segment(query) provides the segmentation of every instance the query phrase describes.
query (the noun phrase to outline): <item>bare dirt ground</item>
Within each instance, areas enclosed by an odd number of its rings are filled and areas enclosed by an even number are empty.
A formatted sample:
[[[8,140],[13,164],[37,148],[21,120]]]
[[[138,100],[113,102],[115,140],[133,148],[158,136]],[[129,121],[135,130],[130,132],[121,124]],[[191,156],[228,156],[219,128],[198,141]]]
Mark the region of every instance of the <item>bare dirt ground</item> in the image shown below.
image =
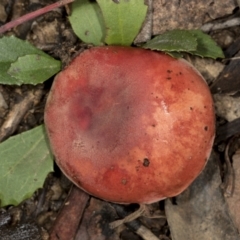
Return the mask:
[[[203,0],[198,1],[192,0],[148,0],[149,12],[146,27],[138,38],[138,42],[171,29],[192,29],[199,28],[211,35],[224,51],[226,58],[222,60],[214,60],[188,56],[187,59],[200,71],[207,81],[212,92],[215,104],[217,131],[213,151],[206,169],[192,185],[186,191],[175,198],[165,200],[151,205],[149,209],[150,218],[142,217],[113,229],[109,228],[109,223],[119,218],[123,218],[138,208],[138,205],[123,206],[109,203],[89,196],[71,184],[55,165],[55,173],[50,173],[42,189],[37,190],[33,196],[17,206],[10,206],[0,209],[0,238],[13,240],[28,239],[72,239],[91,240],[130,240],[153,240],[157,239],[168,240],[184,240],[188,239],[197,240],[203,239],[230,240],[240,239],[239,233],[240,225],[240,152],[239,148],[240,118],[240,101],[239,97],[240,85],[239,75],[240,53],[240,13],[238,0],[215,1]],[[75,36],[68,21],[69,7],[61,7],[36,19],[27,22],[4,34],[13,35],[27,40],[37,47],[63,62],[63,68],[80,51],[88,47]],[[23,132],[43,123],[43,116],[45,103],[53,78],[37,86],[26,85],[20,86],[14,86],[0,85],[0,142],[13,135]],[[27,13],[55,2],[51,0],[0,0],[0,21],[1,25]]]

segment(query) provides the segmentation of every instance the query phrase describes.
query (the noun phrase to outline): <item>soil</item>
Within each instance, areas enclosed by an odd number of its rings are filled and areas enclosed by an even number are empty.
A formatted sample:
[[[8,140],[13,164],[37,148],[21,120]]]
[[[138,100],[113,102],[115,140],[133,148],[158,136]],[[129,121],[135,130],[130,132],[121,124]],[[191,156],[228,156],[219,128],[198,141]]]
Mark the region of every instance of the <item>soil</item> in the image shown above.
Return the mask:
[[[17,240],[24,239],[49,239],[114,240],[120,239],[124,240],[159,239],[165,240],[202,239],[239,239],[240,219],[236,205],[230,203],[240,198],[237,181],[240,166],[234,163],[239,161],[239,136],[240,114],[239,96],[240,86],[239,76],[240,24],[232,26],[224,24],[230,20],[239,18],[239,7],[235,1],[209,1],[178,1],[172,1],[149,0],[145,3],[152,4],[145,25],[135,43],[143,41],[168,29],[181,28],[187,29],[200,28],[208,23],[219,24],[223,28],[207,31],[224,51],[226,59],[213,60],[190,56],[185,56],[204,76],[212,92],[216,109],[216,123],[217,127],[216,138],[211,158],[205,172],[190,188],[178,197],[159,202],[148,206],[148,217],[142,216],[136,220],[123,224],[116,228],[110,228],[109,223],[126,216],[138,209],[138,205],[123,206],[106,202],[89,196],[73,186],[55,164],[54,171],[47,176],[44,186],[36,191],[31,198],[27,199],[17,206],[8,206],[0,209],[0,238]],[[55,58],[61,60],[64,67],[80,52],[91,46],[81,42],[74,33],[68,20],[71,9],[67,6],[59,8],[40,17],[24,23],[5,33],[6,36],[14,35],[31,43]],[[16,86],[0,85],[0,142],[12,136],[33,128],[43,123],[44,106],[53,81],[53,77],[44,83],[36,86],[28,85]],[[0,25],[54,2],[53,0],[2,0],[0,4]],[[17,106],[19,113],[12,119]],[[3,127],[7,125],[11,126],[7,130]],[[67,211],[64,207],[71,203]],[[206,205],[213,210],[206,210]],[[199,213],[196,208],[203,209]]]

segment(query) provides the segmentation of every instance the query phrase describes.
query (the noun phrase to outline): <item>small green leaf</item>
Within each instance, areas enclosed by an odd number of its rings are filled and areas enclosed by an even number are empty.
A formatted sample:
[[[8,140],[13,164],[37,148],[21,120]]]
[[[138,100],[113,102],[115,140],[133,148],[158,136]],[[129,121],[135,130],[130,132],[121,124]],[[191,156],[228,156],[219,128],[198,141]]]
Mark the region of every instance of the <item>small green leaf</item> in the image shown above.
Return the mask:
[[[144,4],[144,0],[97,0],[98,3],[102,11],[103,16],[106,26],[107,31],[107,35],[105,39],[105,42],[110,45],[123,45],[127,46],[131,45],[134,39],[137,35],[140,30],[146,15],[147,10],[147,6]]]
[[[0,38],[0,82],[1,84],[18,85],[24,83],[31,83],[36,84],[30,79],[19,79],[21,78],[15,76],[13,77],[9,75],[8,71],[11,66],[11,64],[17,61],[19,57],[23,57],[27,55],[38,55],[44,57],[42,58],[48,60],[45,64],[48,65],[50,57],[47,54],[31,45],[29,42],[21,40],[13,36],[10,37],[4,37]],[[60,71],[60,61],[58,64],[58,70],[56,68],[56,71]],[[55,61],[52,57],[52,63],[53,61],[55,65],[56,63],[56,59]],[[41,83],[42,82],[48,79],[46,78],[47,79],[42,79]],[[44,63],[42,61],[42,66]],[[23,65],[23,61],[21,61],[22,63]],[[43,73],[39,73],[39,75],[41,74]]]
[[[204,33],[200,30],[173,30],[157,36],[142,46],[144,48],[148,48],[148,49],[164,51],[168,54],[174,57],[181,57],[178,55],[176,55],[176,52],[185,52],[190,53],[197,56],[215,58],[213,59],[219,58],[223,58],[224,55],[220,47],[218,47],[214,40],[208,35]]]
[[[13,36],[9,37],[5,37],[5,36],[1,38],[0,39],[0,63],[12,62],[16,61],[18,57],[23,56],[29,54],[31,54],[48,55],[31,45],[29,42],[21,40]]]
[[[173,30],[157,36],[152,39],[142,46],[144,48],[155,50],[171,52],[184,52],[195,51],[197,48],[197,38],[192,33],[187,30]]]
[[[0,196],[1,206],[5,206],[11,204],[16,205],[33,194],[35,190],[42,187],[46,177],[49,172],[53,171],[53,161],[46,137],[43,125],[23,133],[12,137],[0,144],[0,161],[1,165],[0,172]]]
[[[91,43],[95,45],[103,45],[103,39],[105,35],[105,27],[103,17],[100,9],[97,3],[89,0],[76,0],[72,5],[72,12],[70,17],[69,18],[72,27],[76,35],[83,41],[87,43]]]
[[[48,79],[59,71],[61,67],[61,63],[53,58],[47,55],[45,56],[37,54],[33,54],[31,55],[26,55],[22,57],[19,57],[17,61],[13,63],[12,63],[7,73],[12,77],[13,77],[19,81],[15,83],[19,85],[22,84],[31,84],[35,85],[43,82],[47,79]]]
[[[190,30],[191,33],[196,37],[197,41],[197,49],[194,51],[189,51],[194,55],[196,55],[202,57],[207,57],[215,59],[218,58],[224,58],[224,55],[222,50],[210,36],[204,33],[200,30]]]

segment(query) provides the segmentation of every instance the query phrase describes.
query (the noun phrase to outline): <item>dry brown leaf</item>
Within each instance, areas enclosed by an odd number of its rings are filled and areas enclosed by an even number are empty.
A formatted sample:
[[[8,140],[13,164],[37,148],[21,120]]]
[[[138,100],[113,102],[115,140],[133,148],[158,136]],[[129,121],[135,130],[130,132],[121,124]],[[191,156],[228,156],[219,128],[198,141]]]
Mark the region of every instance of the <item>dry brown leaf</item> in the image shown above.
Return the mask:
[[[166,212],[167,220],[170,226],[171,234],[173,240],[184,240],[189,239],[200,240],[204,239],[211,240],[239,240],[240,236],[231,219],[228,212],[228,208],[226,203],[220,186],[221,182],[219,166],[216,157],[212,156],[211,157],[206,167],[199,177],[194,182],[188,189],[177,197],[176,198],[176,203],[168,199],[166,202]]]
[[[238,149],[232,158],[233,161],[232,166],[233,164],[234,182],[234,187],[232,196],[226,198],[226,201],[229,207],[229,212],[234,222],[234,223],[238,229],[239,232],[240,230],[240,210],[239,212],[240,206],[240,149]]]
[[[109,228],[109,222],[110,222],[114,221],[117,217],[115,210],[110,206],[110,204],[104,201],[99,200],[92,197],[90,201],[90,203],[88,207],[85,211],[77,234],[75,240],[93,240],[91,239],[98,240],[119,240],[119,238],[115,231]]]
[[[233,60],[227,65],[225,67],[218,77],[214,82],[212,86],[211,85],[211,90],[213,93],[217,93],[220,92],[221,94],[228,93],[232,94],[240,91],[240,81],[236,81],[237,78],[238,80],[239,74],[239,69],[240,59],[238,59],[240,56],[240,51],[233,57],[235,57],[237,58]]]

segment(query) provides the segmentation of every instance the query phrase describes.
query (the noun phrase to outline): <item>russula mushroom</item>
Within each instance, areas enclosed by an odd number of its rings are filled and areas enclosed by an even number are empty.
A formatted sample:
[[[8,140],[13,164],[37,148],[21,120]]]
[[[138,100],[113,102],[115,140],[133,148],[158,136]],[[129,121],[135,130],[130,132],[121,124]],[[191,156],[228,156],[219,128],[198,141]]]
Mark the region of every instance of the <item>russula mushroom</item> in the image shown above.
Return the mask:
[[[83,52],[72,61],[69,66],[57,75],[48,98],[45,111],[45,123],[51,146],[58,165],[68,178],[74,182],[77,186],[94,196],[109,201],[119,203],[152,203],[168,197],[177,195],[187,188],[199,174],[205,166],[211,150],[215,131],[215,119],[212,98],[207,85],[203,78],[189,63],[181,59],[175,59],[163,53],[138,48],[114,46],[94,47]]]

